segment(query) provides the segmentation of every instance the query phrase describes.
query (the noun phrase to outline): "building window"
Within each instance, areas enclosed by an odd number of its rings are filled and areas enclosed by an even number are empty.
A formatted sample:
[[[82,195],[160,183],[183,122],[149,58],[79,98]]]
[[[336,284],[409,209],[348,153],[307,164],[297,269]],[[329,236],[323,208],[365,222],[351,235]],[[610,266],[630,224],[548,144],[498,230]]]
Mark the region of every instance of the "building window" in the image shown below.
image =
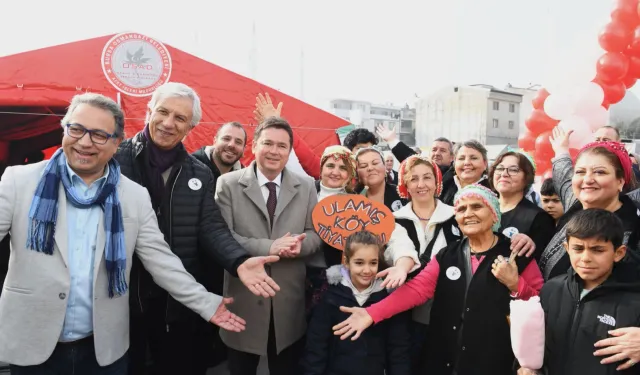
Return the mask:
[[[511,113],[515,113],[515,104],[511,103],[509,105],[509,112]]]
[[[334,103],[333,106],[333,108],[337,108],[335,109],[339,108],[339,105],[336,103]]]
[[[499,109],[499,103],[498,101],[494,101],[493,104],[493,110],[498,111]]]
[[[493,119],[493,128],[498,128],[499,126],[499,120],[497,119]]]
[[[508,126],[509,129],[514,129],[514,121],[509,121]]]

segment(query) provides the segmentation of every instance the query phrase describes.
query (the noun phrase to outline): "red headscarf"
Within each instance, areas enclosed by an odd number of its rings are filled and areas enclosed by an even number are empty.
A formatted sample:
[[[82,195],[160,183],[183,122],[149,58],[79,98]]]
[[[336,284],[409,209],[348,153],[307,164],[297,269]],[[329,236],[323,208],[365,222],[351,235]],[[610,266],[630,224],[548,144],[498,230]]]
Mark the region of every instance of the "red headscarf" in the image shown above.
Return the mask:
[[[440,169],[437,164],[425,157],[417,155],[412,155],[406,159],[402,162],[399,168],[398,175],[398,183],[397,190],[400,197],[404,199],[410,199],[410,195],[407,189],[407,184],[405,178],[406,171],[412,169],[418,159],[426,162],[430,164],[434,170],[436,187],[435,195],[436,199],[441,194],[442,190],[442,174]]]
[[[624,181],[627,186],[630,184],[632,176],[632,163],[630,158],[628,152],[622,143],[618,142],[606,141],[599,142],[593,142],[589,143],[581,148],[576,158],[586,150],[598,147],[604,148],[616,155],[619,160],[623,170],[624,174]]]

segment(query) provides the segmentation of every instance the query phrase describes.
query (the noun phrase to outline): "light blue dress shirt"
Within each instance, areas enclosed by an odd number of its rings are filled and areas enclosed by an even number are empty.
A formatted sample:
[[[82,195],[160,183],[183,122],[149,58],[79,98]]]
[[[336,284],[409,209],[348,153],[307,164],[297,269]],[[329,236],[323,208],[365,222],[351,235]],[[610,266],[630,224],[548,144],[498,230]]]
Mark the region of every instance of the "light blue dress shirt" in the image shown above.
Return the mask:
[[[74,207],[67,199],[66,207],[67,211],[68,243],[68,262],[71,283],[64,324],[59,341],[67,342],[74,341],[90,336],[93,331],[93,278],[95,253],[98,230],[105,230],[98,227],[103,211],[99,204],[87,209]],[[109,173],[108,165],[103,176],[89,186],[66,164],[75,194],[79,197],[89,198],[94,197],[99,189],[105,182]]]

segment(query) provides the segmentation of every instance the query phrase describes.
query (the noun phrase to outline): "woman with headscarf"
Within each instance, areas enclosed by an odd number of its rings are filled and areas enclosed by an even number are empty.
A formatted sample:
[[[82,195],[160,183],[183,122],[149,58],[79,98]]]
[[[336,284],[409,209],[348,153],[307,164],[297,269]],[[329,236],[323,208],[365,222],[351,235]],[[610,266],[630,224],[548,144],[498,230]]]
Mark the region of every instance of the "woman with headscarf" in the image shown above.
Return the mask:
[[[442,202],[449,205],[453,205],[454,198],[458,190],[473,184],[479,184],[486,187],[490,186],[485,174],[488,166],[488,158],[486,148],[479,142],[475,140],[469,140],[455,145],[454,152],[454,160],[453,165],[455,174],[450,178],[443,182],[443,190],[441,198]]]
[[[492,187],[498,194],[502,216],[499,232],[510,238],[519,233],[526,235],[535,243],[535,256],[538,260],[541,253],[548,244],[555,232],[555,221],[549,214],[535,204],[525,198],[525,194],[529,191],[534,181],[535,173],[535,163],[531,157],[523,151],[509,149],[504,153],[499,155],[490,169],[488,179]]]
[[[625,231],[624,244],[628,246],[629,252],[638,252],[640,218],[638,216],[638,208],[635,204],[625,193],[635,188],[635,180],[632,175],[631,161],[623,144],[616,142],[594,142],[584,146],[577,154],[572,182],[572,190],[564,189],[560,196],[565,208],[565,213],[558,221],[555,234],[543,252],[540,259],[540,267],[546,280],[566,273],[570,267],[569,259],[563,247],[566,236],[566,225],[570,219],[578,211],[589,208],[601,208],[615,213],[623,222]]]
[[[478,185],[470,185],[460,190],[456,196],[454,209],[456,220],[465,238],[450,244],[439,252],[416,277],[402,286],[384,300],[367,308],[342,308],[342,311],[352,314],[348,319],[334,327],[334,333],[344,339],[353,335],[356,340],[364,329],[383,320],[433,299],[423,372],[438,375],[473,375],[478,374],[509,375],[513,373],[514,356],[512,352],[508,319],[511,297],[527,299],[538,294],[543,282],[537,264],[529,258],[512,256],[509,239],[496,231],[500,224],[499,203],[495,194],[485,187]]]
[[[352,184],[356,174],[356,170],[355,161],[350,150],[343,146],[335,145],[326,148],[321,157],[320,164],[320,180],[316,180],[316,186],[319,202],[324,199],[330,196],[353,193]],[[319,250],[307,259],[307,311],[310,312],[311,308],[319,302],[323,292],[328,286],[326,279],[325,270],[329,267],[342,263],[343,252],[323,242]]]
[[[364,195],[372,201],[376,201],[385,205],[393,212],[398,211],[407,201],[399,197],[396,185],[386,182],[386,172],[383,155],[380,151],[373,147],[366,148],[360,148],[356,154],[356,163],[360,194]]]
[[[417,275],[438,252],[449,244],[460,239],[460,233],[455,220],[454,209],[438,200],[442,187],[441,169],[427,157],[413,155],[404,160],[400,166],[398,174],[399,178],[398,191],[401,198],[410,200],[407,204],[394,213],[396,225],[384,254],[386,263],[394,266],[388,271],[383,285],[392,288],[400,287],[407,278]],[[421,369],[423,360],[422,349],[426,341],[432,302],[428,301],[412,310],[412,341],[411,352],[412,368]]]

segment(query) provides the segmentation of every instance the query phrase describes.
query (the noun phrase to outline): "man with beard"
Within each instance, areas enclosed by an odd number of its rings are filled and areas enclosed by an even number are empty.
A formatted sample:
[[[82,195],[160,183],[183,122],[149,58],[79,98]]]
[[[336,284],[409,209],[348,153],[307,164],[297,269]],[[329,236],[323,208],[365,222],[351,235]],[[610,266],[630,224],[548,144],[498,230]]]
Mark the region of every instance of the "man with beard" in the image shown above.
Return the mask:
[[[191,154],[211,169],[214,177],[214,190],[215,188],[215,183],[221,175],[231,171],[240,170],[242,166],[239,160],[243,156],[246,144],[246,132],[240,123],[236,122],[230,122],[225,124],[219,129],[214,138],[214,144],[211,146],[205,146]]]
[[[231,171],[239,170],[243,167],[239,160],[243,156],[246,144],[246,132],[239,122],[230,122],[225,124],[219,129],[214,138],[214,144],[210,146],[205,146],[196,151],[191,155],[210,168],[213,174],[214,191],[217,180],[220,176]],[[202,336],[204,341],[211,344],[208,348],[213,348],[212,355],[207,355],[209,368],[215,366],[227,359],[227,348],[221,340],[216,327],[203,327]],[[204,259],[208,271],[204,276],[203,284],[211,291],[222,296],[224,277],[224,268],[216,262]]]
[[[265,270],[265,264],[277,261],[278,257],[258,256],[253,258],[233,237],[214,199],[213,175],[209,169],[186,151],[182,141],[200,121],[202,113],[199,97],[193,89],[181,83],[170,82],[159,87],[153,94],[148,104],[145,129],[133,137],[122,142],[115,156],[121,166],[122,174],[148,189],[159,227],[172,251],[182,262],[187,271],[207,288],[211,288],[206,275],[212,271],[207,266],[216,262],[238,280],[238,285],[250,288],[250,293],[267,298],[274,295],[279,288]],[[205,335],[206,329],[195,314],[181,306],[155,283],[138,259],[134,256],[130,282],[130,363],[129,374],[145,374],[147,344],[154,364],[154,374],[167,374],[204,375],[206,371],[205,357],[210,351]]]

